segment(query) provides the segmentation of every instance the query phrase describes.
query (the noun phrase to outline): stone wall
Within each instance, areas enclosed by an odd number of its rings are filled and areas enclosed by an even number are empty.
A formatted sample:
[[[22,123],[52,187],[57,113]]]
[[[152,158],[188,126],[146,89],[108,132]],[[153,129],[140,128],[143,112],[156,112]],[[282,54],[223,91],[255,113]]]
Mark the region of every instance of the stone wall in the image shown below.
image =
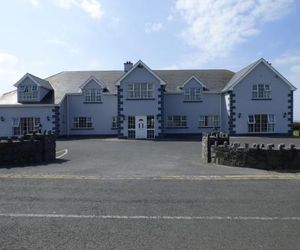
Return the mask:
[[[219,133],[212,133],[208,134],[203,134],[202,139],[202,156],[203,162],[207,163],[211,162],[211,149],[212,145],[223,145],[225,141],[226,142],[229,143],[229,137],[227,134]]]
[[[242,146],[238,143],[228,145],[228,142],[226,142],[222,145],[212,145],[211,150],[211,158],[213,163],[224,165],[242,167],[246,167],[262,169],[269,170],[293,170],[300,169],[300,149],[295,148],[295,145],[289,145],[287,148],[284,144],[280,144],[275,148],[275,144],[269,144],[265,146],[264,144],[254,144],[250,147],[249,144],[245,144]]]
[[[17,140],[0,140],[0,166],[19,165],[30,165],[35,164],[48,163],[53,162],[56,158],[56,136],[50,133],[43,135],[28,135],[23,137]]]

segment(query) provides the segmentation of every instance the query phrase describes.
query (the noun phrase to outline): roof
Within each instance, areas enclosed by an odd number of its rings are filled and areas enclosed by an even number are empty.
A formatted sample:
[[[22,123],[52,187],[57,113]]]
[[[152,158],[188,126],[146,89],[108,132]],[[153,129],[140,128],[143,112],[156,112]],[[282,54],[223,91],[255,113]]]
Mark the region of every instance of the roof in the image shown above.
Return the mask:
[[[285,83],[289,86],[292,91],[295,91],[297,88],[293,85],[284,77],[268,62],[263,58],[262,58],[258,60],[244,68],[236,73],[228,83],[223,90],[223,92],[225,92],[231,90],[242,80],[254,69],[260,64],[262,63],[267,66],[270,70],[274,72],[277,77],[278,77]]]
[[[47,89],[53,90],[51,89],[53,89],[51,85],[46,79],[42,79],[29,73],[27,73],[15,84],[13,85],[17,87],[24,79],[28,77],[32,80],[38,85]]]

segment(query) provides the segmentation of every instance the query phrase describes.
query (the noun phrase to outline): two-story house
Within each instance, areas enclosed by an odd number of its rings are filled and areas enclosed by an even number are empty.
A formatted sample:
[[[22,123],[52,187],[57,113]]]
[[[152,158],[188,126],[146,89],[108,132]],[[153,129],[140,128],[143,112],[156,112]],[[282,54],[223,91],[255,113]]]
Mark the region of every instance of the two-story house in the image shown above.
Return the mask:
[[[123,71],[67,71],[42,79],[28,73],[15,84],[16,90],[4,94],[0,99],[0,137],[12,137],[35,132],[52,131],[60,136],[89,135],[117,136],[121,138],[154,138],[172,136],[187,136],[200,135],[204,132],[217,131],[227,132],[233,135],[261,135],[280,134],[287,135],[292,134],[293,112],[293,92],[297,89],[277,71],[265,59],[261,59],[235,73],[229,70],[218,69],[212,70],[153,70],[140,60],[135,64],[126,61]]]

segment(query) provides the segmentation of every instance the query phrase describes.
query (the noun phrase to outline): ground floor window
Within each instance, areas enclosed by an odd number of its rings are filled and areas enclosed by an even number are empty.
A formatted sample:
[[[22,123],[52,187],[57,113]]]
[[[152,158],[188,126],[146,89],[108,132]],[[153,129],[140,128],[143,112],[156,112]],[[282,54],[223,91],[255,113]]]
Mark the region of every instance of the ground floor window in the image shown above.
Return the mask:
[[[147,116],[147,138],[152,139],[155,137],[155,121],[154,116],[150,115],[152,116]]]
[[[19,136],[27,134],[31,134],[35,132],[41,132],[41,127],[40,118],[38,117],[23,117],[19,118],[13,118],[12,124],[13,130],[13,135],[15,136]]]
[[[92,119],[91,117],[74,117],[73,120],[73,128],[76,129],[88,129],[93,128],[93,124]]]
[[[248,132],[251,133],[267,133],[274,132],[275,126],[275,115],[273,114],[250,114],[252,115],[248,115]]]
[[[199,127],[212,127],[216,128],[220,127],[220,122],[219,115],[201,115],[199,121]]]
[[[168,116],[167,121],[167,127],[172,128],[183,128],[187,127],[187,121],[186,116],[175,115],[173,116]]]
[[[128,116],[128,138],[135,138],[135,127],[136,129],[135,122],[136,124],[135,120],[135,116]]]

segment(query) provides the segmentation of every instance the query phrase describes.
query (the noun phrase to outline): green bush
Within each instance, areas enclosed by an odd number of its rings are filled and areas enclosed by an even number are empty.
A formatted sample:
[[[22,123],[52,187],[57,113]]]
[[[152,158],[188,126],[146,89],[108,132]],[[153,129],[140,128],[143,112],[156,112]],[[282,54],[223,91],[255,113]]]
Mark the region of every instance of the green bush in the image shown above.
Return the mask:
[[[300,128],[300,122],[299,121],[295,121],[293,124],[293,130],[298,130],[299,132]]]

